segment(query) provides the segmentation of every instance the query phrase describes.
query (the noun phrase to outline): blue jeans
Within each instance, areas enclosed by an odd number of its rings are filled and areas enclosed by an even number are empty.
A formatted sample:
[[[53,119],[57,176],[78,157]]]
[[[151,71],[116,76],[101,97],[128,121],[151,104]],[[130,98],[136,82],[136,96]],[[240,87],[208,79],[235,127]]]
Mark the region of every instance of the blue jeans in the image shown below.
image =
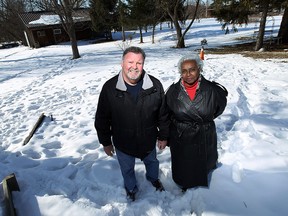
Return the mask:
[[[134,167],[135,169],[135,157],[131,156],[120,151],[115,148],[116,153],[119,164],[124,181],[124,185],[126,189],[130,192],[137,192],[138,190]],[[157,158],[156,157],[156,148],[154,148],[154,150],[142,160],[145,165],[146,171],[146,179],[152,182],[156,181],[158,179],[159,171],[159,162]]]

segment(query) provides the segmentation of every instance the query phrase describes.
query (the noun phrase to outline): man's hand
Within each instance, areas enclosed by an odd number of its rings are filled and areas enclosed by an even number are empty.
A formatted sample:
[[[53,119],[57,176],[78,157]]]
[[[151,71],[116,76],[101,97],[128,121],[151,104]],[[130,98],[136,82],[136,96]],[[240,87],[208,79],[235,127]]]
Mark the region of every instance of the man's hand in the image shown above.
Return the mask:
[[[161,150],[165,149],[165,148],[167,144],[167,140],[158,140],[158,148]]]
[[[108,156],[113,156],[115,152],[113,145],[108,145],[110,146],[103,146],[103,148],[105,152]]]

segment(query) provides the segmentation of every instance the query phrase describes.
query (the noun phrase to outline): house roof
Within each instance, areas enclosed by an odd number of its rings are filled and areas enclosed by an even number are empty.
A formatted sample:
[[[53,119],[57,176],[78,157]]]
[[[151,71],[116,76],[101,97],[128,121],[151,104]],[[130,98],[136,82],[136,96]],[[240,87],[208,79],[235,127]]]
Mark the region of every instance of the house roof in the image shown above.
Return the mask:
[[[59,16],[56,13],[47,11],[42,11],[40,12],[31,12],[23,13],[19,14],[19,16],[22,21],[27,28],[37,27],[53,25],[61,24]],[[80,22],[91,21],[90,15],[88,9],[78,9],[73,11],[73,18],[75,22]]]

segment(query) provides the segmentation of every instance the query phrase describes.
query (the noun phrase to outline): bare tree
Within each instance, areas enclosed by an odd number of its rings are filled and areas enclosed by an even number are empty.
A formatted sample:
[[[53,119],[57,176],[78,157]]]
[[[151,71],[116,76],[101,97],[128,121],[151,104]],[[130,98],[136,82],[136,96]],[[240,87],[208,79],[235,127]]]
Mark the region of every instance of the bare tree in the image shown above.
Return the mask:
[[[58,15],[61,21],[63,27],[70,39],[72,50],[73,55],[73,59],[75,59],[80,58],[80,56],[77,43],[75,27],[75,21],[73,20],[73,16],[75,9],[78,9],[85,4],[85,0],[43,0],[42,2],[42,6],[53,11],[54,12]]]
[[[0,42],[11,41],[22,41],[25,39],[23,33],[23,28],[22,23],[18,15],[20,13],[24,12],[26,7],[25,6],[25,0],[1,0],[0,3]]]
[[[195,9],[191,14],[187,14],[187,13],[184,6],[185,0],[158,0],[157,4],[166,11],[169,16],[171,19],[175,27],[176,31],[177,39],[177,43],[176,48],[185,48],[185,40],[184,38],[187,32],[191,27],[195,20],[200,2],[200,0],[196,0],[195,3]],[[192,17],[191,21],[190,22],[186,28],[182,34],[182,27],[181,27],[179,22],[184,22],[186,21],[188,17]]]

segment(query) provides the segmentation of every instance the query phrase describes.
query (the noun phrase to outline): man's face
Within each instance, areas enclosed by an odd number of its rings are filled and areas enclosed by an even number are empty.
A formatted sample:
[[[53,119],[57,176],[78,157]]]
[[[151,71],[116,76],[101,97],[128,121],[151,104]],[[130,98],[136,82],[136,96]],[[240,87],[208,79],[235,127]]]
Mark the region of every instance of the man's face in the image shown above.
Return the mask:
[[[143,71],[144,61],[142,54],[137,54],[130,52],[123,57],[122,64],[121,63],[123,75],[124,80],[129,84],[136,84],[139,80]]]

